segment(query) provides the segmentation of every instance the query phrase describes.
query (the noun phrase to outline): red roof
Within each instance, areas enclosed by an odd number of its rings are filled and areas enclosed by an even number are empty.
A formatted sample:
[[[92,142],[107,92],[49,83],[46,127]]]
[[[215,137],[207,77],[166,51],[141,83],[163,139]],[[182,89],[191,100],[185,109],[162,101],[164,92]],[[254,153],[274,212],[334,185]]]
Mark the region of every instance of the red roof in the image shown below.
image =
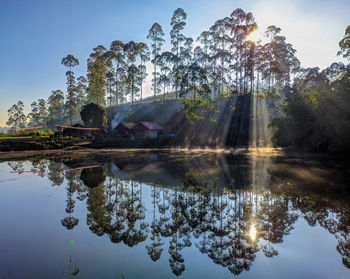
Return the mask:
[[[137,123],[131,122],[124,122],[120,124],[124,125],[126,128],[130,129],[134,128]]]
[[[147,128],[151,130],[163,130],[163,128],[159,125],[157,123],[151,122],[140,122],[140,124],[141,124]]]

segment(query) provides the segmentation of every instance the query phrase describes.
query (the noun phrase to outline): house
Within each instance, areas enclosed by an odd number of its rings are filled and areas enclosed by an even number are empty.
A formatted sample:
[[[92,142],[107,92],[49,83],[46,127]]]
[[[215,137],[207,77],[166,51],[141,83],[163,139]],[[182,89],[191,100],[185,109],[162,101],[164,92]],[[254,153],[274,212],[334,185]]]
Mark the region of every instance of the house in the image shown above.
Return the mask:
[[[142,126],[146,128],[145,134],[146,132],[146,137],[153,139],[157,138],[161,135],[162,135],[164,130],[161,126],[156,123],[152,122],[139,122]]]
[[[142,121],[138,122],[123,122],[114,128],[112,132],[114,136],[120,139],[127,139],[131,140],[140,139],[155,139],[162,135],[164,129],[159,125],[157,123],[151,122],[145,122]]]
[[[112,134],[119,139],[123,140],[130,139],[132,140],[135,139],[135,132],[133,129],[137,123],[129,122],[123,122],[118,125],[112,130]]]

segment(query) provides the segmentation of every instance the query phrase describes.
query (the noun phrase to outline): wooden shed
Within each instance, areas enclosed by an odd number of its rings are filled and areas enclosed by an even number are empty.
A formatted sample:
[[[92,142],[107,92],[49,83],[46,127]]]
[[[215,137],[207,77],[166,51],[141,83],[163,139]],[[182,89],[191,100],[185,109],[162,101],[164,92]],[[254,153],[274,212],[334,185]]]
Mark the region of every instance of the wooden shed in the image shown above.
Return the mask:
[[[158,138],[159,136],[163,134],[163,130],[165,130],[161,126],[154,122],[139,122],[145,129],[146,127],[146,137],[152,139]]]

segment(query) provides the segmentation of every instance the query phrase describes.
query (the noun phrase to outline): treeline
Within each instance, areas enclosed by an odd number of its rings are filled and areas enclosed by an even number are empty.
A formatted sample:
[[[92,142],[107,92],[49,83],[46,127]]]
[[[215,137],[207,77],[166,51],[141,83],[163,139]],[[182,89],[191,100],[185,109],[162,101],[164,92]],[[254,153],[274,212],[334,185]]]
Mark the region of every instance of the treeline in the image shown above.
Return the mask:
[[[332,152],[341,153],[345,155],[350,153],[350,64],[346,65],[342,63],[334,63],[330,66],[322,71],[318,68],[311,68],[302,70],[299,75],[294,81],[293,88],[285,89],[287,97],[280,109],[280,116],[274,119],[270,125],[276,129],[272,138],[275,145],[280,146],[288,146],[309,151],[324,152]],[[338,54],[348,59],[350,58],[350,24],[346,29],[344,38],[339,42],[340,50]]]
[[[148,75],[145,64],[149,61],[153,64],[152,81],[153,96],[169,97],[179,99],[180,103],[184,104],[184,109],[193,111],[210,109],[215,98],[227,94],[244,94],[277,86],[289,85],[291,81],[291,75],[300,70],[300,64],[295,55],[296,50],[287,42],[285,37],[281,35],[281,29],[275,26],[269,26],[265,33],[268,40],[264,44],[260,41],[251,41],[248,36],[257,29],[257,24],[252,14],[241,9],[236,9],[227,17],[217,20],[209,29],[204,31],[195,39],[185,36],[184,31],[186,24],[187,15],[183,9],[179,8],[173,14],[171,21],[170,40],[171,50],[164,50],[165,36],[162,26],[156,22],[152,25],[146,37],[149,41],[149,45],[143,42],[123,42],[119,40],[113,41],[108,48],[102,45],[95,47],[87,60],[87,74],[76,79],[72,68],[79,65],[79,60],[72,55],[62,58],[62,64],[69,68],[66,74],[67,80],[67,89],[65,94],[60,90],[54,90],[47,101],[42,99],[32,103],[32,112],[26,117],[23,113],[23,103],[19,102],[9,110],[9,120],[7,124],[18,127],[52,123],[71,122],[79,117],[78,112],[85,103],[91,102],[104,106],[116,106],[129,101],[132,106],[135,100],[142,101],[144,93],[143,84]]]

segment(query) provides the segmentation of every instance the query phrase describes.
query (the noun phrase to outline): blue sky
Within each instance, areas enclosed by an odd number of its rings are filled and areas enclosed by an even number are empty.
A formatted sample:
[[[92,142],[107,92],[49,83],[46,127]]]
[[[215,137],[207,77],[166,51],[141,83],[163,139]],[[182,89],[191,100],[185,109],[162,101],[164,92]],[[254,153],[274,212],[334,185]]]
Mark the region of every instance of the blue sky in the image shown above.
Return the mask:
[[[188,15],[187,25],[184,32],[188,36],[195,38],[204,30],[208,29],[216,20],[229,15],[234,9],[239,8],[253,12],[259,26],[263,28],[273,24],[282,28],[282,32],[298,51],[297,55],[304,67],[318,66],[324,68],[332,62],[342,60],[335,55],[338,50],[338,43],[344,34],[345,28],[349,25],[350,1],[344,0],[285,0],[246,0],[242,1],[228,0],[189,0],[185,1],[151,0],[139,1],[97,0],[0,0],[0,32],[1,36],[0,51],[0,125],[7,121],[7,109],[19,100],[24,100],[27,112],[32,101],[38,98],[47,98],[52,90],[57,89],[65,90],[65,67],[60,64],[62,57],[70,53],[75,55],[80,61],[80,65],[74,69],[77,76],[86,73],[86,61],[92,49],[101,43],[108,47],[113,40],[133,41],[144,41],[148,30],[155,21],[161,24],[168,38],[172,13],[177,7],[182,7]],[[149,81],[146,85],[146,92],[150,90]]]

